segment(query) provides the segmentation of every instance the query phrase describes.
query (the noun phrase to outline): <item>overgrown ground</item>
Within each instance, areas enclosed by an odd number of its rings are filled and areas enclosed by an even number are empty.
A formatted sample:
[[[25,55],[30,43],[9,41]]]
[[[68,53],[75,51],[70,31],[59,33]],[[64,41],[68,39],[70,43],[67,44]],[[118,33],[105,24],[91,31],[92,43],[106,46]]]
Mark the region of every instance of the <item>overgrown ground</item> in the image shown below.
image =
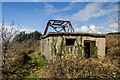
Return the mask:
[[[45,64],[45,59],[41,56],[40,51],[39,49],[35,51],[34,51],[30,49],[29,49],[25,51],[24,56],[24,60],[22,66],[21,66],[16,69],[17,70],[13,72],[15,73],[9,74],[8,75],[6,79],[10,79],[8,78],[15,79],[21,79],[25,78],[23,79],[28,78],[38,78],[40,72],[42,72]],[[6,78],[2,79],[5,80],[5,79]],[[11,65],[13,65],[12,63]],[[13,66],[12,68],[14,68]]]
[[[46,70],[38,76],[40,77],[38,78],[77,78],[92,79],[119,79],[120,77],[120,67],[119,69],[118,64],[114,63],[111,62],[107,56],[106,58],[101,60],[102,59],[91,58],[87,59],[83,58],[81,59],[75,55],[68,54],[67,56],[62,56],[61,58],[59,57],[54,57],[54,58],[51,62],[46,65],[44,70]]]
[[[120,43],[119,38],[120,40],[120,34],[111,34],[106,36],[106,45],[107,51],[106,51],[107,53],[104,59],[99,59],[94,57],[87,59],[78,57],[80,56],[76,54],[77,55],[65,53],[65,55],[56,55],[58,56],[53,55],[53,59],[45,66],[44,71],[40,73],[39,78],[57,78],[61,79],[61,78],[65,79],[66,78],[70,78],[93,79],[119,79],[120,77]],[[58,54],[59,52],[57,53],[52,53],[54,54]],[[60,49],[62,49],[61,47]]]
[[[119,79],[120,77],[120,60],[119,56],[120,50],[120,45],[119,41],[118,41],[120,37],[119,37],[120,35],[116,34],[108,36],[107,35],[106,40],[107,54],[105,58],[106,59],[91,58],[87,59],[83,58],[79,58],[79,56],[77,55],[67,54],[66,52],[66,55],[59,57],[58,55],[57,57],[53,56],[54,57],[51,61],[51,62],[46,64],[46,63],[45,59],[41,56],[39,48],[39,40],[37,39],[30,39],[24,40],[24,36],[23,38],[18,37],[17,40],[16,40],[9,44],[9,48],[7,51],[6,57],[6,61],[4,65],[3,66],[4,73],[3,74],[3,80],[9,79],[10,78],[14,79],[23,78],[60,78],[58,79],[65,78],[77,78],[102,79]]]
[[[36,71],[41,69],[42,71],[42,67],[41,67],[44,63],[43,64],[44,60],[40,54],[39,45],[40,45],[39,40],[39,39],[41,35],[39,32],[35,31],[35,32],[29,34],[24,32],[19,33],[21,34],[16,35],[12,41],[7,44],[9,46],[5,47],[4,46],[3,44],[3,54],[6,55],[1,57],[3,57],[2,60],[3,60],[2,63],[3,63],[2,68],[3,66],[2,70],[3,76],[2,74],[3,80],[4,80],[12,78],[19,78],[24,77],[24,78],[29,75],[30,75],[34,72],[36,72]],[[33,55],[35,54],[33,53],[39,53],[37,54]],[[35,58],[36,56],[36,60]]]
[[[22,66],[24,67],[20,69],[22,70],[18,70],[18,73],[17,78],[38,78],[39,73],[42,71],[43,71],[44,63],[45,65],[45,60],[41,55],[39,51],[35,51],[37,52],[32,52],[28,54],[26,54],[26,55],[25,59],[26,57],[26,62],[24,66]]]

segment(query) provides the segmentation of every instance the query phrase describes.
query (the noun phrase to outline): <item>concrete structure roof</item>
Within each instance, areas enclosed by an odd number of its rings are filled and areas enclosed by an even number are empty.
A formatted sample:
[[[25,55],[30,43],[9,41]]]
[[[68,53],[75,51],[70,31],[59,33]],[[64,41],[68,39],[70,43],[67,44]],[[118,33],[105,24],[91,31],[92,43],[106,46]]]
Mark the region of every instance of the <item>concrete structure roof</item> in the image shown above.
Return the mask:
[[[79,35],[84,36],[99,37],[105,37],[106,34],[102,34],[90,33],[74,33],[62,32],[49,32],[49,33],[41,37],[41,39],[42,39],[46,38],[50,36],[55,36],[53,37],[58,36],[81,36]]]

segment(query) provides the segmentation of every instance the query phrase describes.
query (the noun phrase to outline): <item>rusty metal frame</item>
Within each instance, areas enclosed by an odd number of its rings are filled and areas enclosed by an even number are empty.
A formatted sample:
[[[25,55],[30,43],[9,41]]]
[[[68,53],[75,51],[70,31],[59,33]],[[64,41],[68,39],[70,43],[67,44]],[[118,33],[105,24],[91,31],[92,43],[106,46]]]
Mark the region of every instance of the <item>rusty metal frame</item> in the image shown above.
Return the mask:
[[[71,32],[69,31],[74,32],[74,30],[71,23],[70,22],[70,21],[56,20],[49,20],[47,24],[46,28],[44,32],[44,35],[46,35],[48,30],[49,26],[53,28],[56,32],[61,32],[62,31],[67,32]],[[57,30],[57,28],[62,28],[59,30]]]

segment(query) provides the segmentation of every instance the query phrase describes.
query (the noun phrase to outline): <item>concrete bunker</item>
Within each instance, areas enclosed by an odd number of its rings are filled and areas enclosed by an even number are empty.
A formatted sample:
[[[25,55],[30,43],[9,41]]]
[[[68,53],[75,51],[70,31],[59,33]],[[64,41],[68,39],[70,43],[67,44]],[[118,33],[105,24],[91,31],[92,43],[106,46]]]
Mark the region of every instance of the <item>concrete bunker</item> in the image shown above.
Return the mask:
[[[62,42],[64,46],[64,50],[61,51],[61,54],[65,54],[64,51],[67,51],[72,54],[82,54],[84,57],[89,58],[95,56],[93,53],[95,52],[95,47],[97,47],[97,51],[96,52],[99,58],[103,58],[105,55],[105,36],[104,34],[100,34],[86,33],[75,33],[59,32],[49,32],[49,33],[45,35],[42,38],[41,36],[40,43],[40,47],[41,51],[40,49],[42,56],[43,54],[45,58],[49,61],[51,59],[51,55],[54,54],[53,47],[52,47],[54,43],[54,47],[56,48],[56,53],[59,53],[59,49],[60,49]]]
[[[53,54],[60,55],[60,56],[67,53],[76,54],[83,56],[87,58],[94,57],[92,56],[96,57],[96,56],[100,58],[103,58],[105,55],[105,34],[101,34],[85,33],[75,33],[74,28],[73,28],[71,23],[70,21],[56,20],[49,20],[46,27],[43,37],[40,38],[40,50],[42,55],[49,61],[51,59],[51,55]],[[49,27],[51,27],[57,32],[51,32],[47,33]]]

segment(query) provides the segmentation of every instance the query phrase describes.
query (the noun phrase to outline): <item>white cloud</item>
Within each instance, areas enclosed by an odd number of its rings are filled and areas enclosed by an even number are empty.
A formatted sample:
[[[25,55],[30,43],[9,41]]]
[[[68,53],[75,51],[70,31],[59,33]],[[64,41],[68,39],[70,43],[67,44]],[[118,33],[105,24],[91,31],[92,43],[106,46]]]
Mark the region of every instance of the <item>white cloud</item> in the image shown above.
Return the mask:
[[[51,5],[47,3],[46,2],[44,8],[45,8],[44,12],[45,11],[48,13],[52,13],[56,12],[56,11],[53,5]]]
[[[118,23],[116,22],[109,24],[108,31],[111,32],[118,32]],[[120,32],[120,31],[119,30],[119,32]]]
[[[56,11],[57,13],[57,11],[54,6],[48,3],[44,3],[44,8],[45,8],[41,14],[47,15],[54,14]]]
[[[109,26],[109,28],[114,29],[114,28],[118,28],[118,23],[114,22],[115,23],[111,23]]]
[[[53,15],[54,19],[59,20],[65,20],[69,21],[71,19],[67,16],[66,16],[56,15],[58,16],[54,16]]]
[[[109,24],[109,27],[105,28],[107,27],[101,26],[100,27],[98,26],[92,25],[88,26],[84,26],[86,25],[79,27],[81,28],[76,28],[76,32],[89,33],[105,33],[103,34],[114,32],[118,32],[118,23],[113,23]]]
[[[117,20],[116,16],[117,18],[117,13],[111,14],[108,18],[107,16],[108,21],[104,22],[99,24],[99,26],[92,25],[88,26],[85,25],[80,27],[81,28],[78,28],[79,24],[77,22],[76,24],[76,20],[78,22],[91,20],[93,18],[102,17],[100,16],[108,15],[110,13],[118,10],[117,5],[113,3],[111,3],[106,6],[104,6],[104,4],[106,3],[91,3],[87,5],[84,9],[79,11],[79,12],[72,15],[72,19],[71,16],[66,16],[56,15],[55,14],[54,19],[67,20],[71,20],[72,22],[72,24],[73,22],[75,26],[74,27],[76,31],[77,32],[92,33],[104,33],[117,32],[118,30],[118,25],[115,21],[116,18]],[[104,8],[103,10],[103,5],[104,7]]]
[[[95,30],[95,26],[93,25],[91,25],[89,29],[94,31]]]
[[[95,18],[105,15],[109,14],[110,12],[117,11],[118,10],[118,6],[117,5],[113,5],[112,3],[108,6],[106,8],[108,9],[102,9],[102,6],[105,4],[101,3],[91,3],[87,5],[84,9],[77,12],[78,13],[73,14],[72,18],[73,20],[82,21],[87,21],[91,19],[91,18]],[[112,7],[111,8],[111,6],[112,6]],[[104,8],[105,8],[106,7],[104,7]]]
[[[26,33],[37,31],[35,29],[27,28],[21,28],[20,31],[23,31],[28,32]]]
[[[106,28],[102,27],[95,27],[95,25],[90,25],[92,26],[87,27],[89,26],[81,26],[80,28],[76,28],[76,32],[89,33],[105,33],[104,30]]]
[[[45,6],[44,6],[45,10],[43,10],[44,11],[44,14],[53,14],[54,13],[64,12],[65,11],[71,10],[73,6],[74,7],[75,5],[79,5],[74,2],[70,3],[68,6],[64,7],[64,8],[58,9],[58,8],[56,8],[52,5],[48,3],[45,3]],[[74,6],[73,5],[74,5]]]
[[[35,29],[28,28],[15,26],[11,27],[13,26],[6,26],[4,27],[8,30],[11,30],[12,28],[16,28],[14,29],[18,28],[20,32],[23,31],[27,32],[28,33],[36,31]]]
[[[108,21],[107,22],[106,21],[104,25],[108,26],[107,31],[106,29],[107,34],[109,32],[118,32],[119,31],[120,32],[118,29],[118,25],[119,27],[118,22],[119,22],[118,19],[118,13],[115,13],[113,14],[108,17]]]
[[[26,33],[34,32],[35,30],[30,28],[17,27],[17,26],[4,26],[4,29],[6,33],[8,36],[11,36],[11,33],[13,35],[12,38],[10,40],[12,40],[15,35],[18,34],[19,32],[25,31]],[[0,26],[0,44],[5,42],[2,42],[1,34],[2,34],[2,26]],[[18,32],[16,34],[14,34],[16,31],[17,30]],[[14,35],[13,34],[14,34]]]
[[[77,30],[80,30],[82,32],[88,32],[89,30],[90,29],[86,26],[81,26],[81,28]]]

